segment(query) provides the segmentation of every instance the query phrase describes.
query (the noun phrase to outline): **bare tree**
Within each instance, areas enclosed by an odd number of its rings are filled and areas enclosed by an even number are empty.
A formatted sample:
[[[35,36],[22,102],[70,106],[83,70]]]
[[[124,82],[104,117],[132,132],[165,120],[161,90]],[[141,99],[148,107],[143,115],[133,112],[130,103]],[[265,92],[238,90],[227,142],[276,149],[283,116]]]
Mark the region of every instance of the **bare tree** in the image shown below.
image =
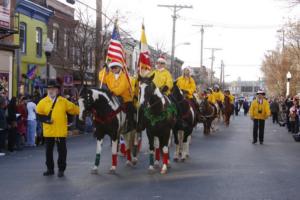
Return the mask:
[[[87,72],[90,70],[94,70],[93,67],[95,66],[93,60],[96,45],[95,44],[96,38],[95,25],[87,11],[87,10],[83,12],[83,11],[79,9],[78,8],[76,12],[77,16],[77,22],[73,35],[72,39],[73,53],[73,58],[74,58],[73,62],[75,67],[79,72],[80,80],[82,85],[87,83]]]

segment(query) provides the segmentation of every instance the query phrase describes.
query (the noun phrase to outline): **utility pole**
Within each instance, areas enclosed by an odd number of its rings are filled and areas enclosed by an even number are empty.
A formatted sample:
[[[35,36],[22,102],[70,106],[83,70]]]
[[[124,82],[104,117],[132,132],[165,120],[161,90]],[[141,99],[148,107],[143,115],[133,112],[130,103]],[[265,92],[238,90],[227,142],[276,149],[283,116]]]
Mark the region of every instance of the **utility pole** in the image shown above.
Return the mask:
[[[98,74],[100,70],[100,67],[102,63],[103,59],[103,47],[101,47],[103,43],[102,40],[103,40],[102,37],[102,0],[96,0],[96,39],[95,58],[95,85],[98,85],[99,83],[98,78]]]
[[[201,37],[200,52],[200,67],[204,66],[203,65],[203,48],[204,32],[204,27],[213,27],[213,25],[205,24],[202,24],[198,25],[192,25],[196,27],[201,27],[200,29],[201,33]]]
[[[221,60],[221,65],[222,79],[221,78],[222,82],[221,81],[222,84],[222,88],[224,91],[225,87],[225,66],[223,60]]]
[[[221,50],[223,49],[219,48],[204,48],[210,50],[211,50],[212,53],[211,58],[211,68],[210,79],[210,83],[211,87],[213,83],[213,66],[215,58],[214,54],[216,52],[214,51]]]
[[[173,13],[172,17],[173,19],[172,42],[171,59],[171,63],[170,70],[173,75],[174,75],[174,63],[175,47],[175,41],[176,25],[176,20],[178,17],[177,12],[182,9],[185,8],[193,8],[193,6],[179,5],[160,5],[159,3],[158,7],[164,7],[168,8],[173,9]]]

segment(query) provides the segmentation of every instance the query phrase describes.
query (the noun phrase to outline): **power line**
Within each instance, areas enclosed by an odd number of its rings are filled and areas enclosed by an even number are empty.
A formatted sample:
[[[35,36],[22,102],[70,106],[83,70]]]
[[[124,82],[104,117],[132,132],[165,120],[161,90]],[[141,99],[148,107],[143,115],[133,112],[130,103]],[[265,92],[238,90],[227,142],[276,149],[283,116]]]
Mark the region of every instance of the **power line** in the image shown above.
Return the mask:
[[[172,17],[173,19],[172,37],[172,44],[171,59],[171,63],[170,70],[172,74],[175,70],[174,69],[174,63],[175,47],[175,39],[176,25],[176,21],[178,17],[177,12],[185,8],[186,8],[190,9],[194,7],[193,6],[181,5],[163,5],[159,4],[158,7],[164,7],[172,9],[173,13]]]

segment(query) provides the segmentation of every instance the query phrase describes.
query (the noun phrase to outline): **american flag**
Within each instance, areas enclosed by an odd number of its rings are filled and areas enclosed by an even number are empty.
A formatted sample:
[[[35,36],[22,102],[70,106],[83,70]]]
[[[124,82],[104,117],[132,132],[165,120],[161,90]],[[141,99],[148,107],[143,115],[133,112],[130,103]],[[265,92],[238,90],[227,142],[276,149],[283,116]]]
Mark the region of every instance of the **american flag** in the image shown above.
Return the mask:
[[[125,73],[127,81],[128,81],[130,86],[129,91],[130,89],[130,93],[132,96],[132,87],[131,83],[127,69],[125,56],[125,52],[122,45],[120,36],[117,24],[117,20],[114,25],[114,27],[112,35],[108,49],[106,60],[108,63],[111,62],[118,62],[122,64],[124,73]]]
[[[109,62],[118,62],[122,64],[124,69],[126,64],[125,55],[125,53],[122,45],[118,28],[117,23],[115,23],[115,24],[110,42],[109,46],[108,47],[107,58],[105,59]]]

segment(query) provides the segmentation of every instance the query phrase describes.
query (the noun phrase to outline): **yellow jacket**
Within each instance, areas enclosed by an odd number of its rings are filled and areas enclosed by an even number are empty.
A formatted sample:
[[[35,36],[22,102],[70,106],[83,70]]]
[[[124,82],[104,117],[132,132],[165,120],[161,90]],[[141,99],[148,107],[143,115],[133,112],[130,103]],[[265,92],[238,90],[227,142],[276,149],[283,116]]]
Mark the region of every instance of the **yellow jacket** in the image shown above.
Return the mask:
[[[153,80],[153,81],[156,86],[156,87],[161,88],[164,86],[166,86],[168,87],[168,91],[165,93],[168,95],[170,94],[171,90],[173,87],[173,79],[170,73],[167,69],[159,70],[157,69],[153,71],[150,76],[151,76],[154,72],[155,76]]]
[[[138,81],[136,77],[131,76],[130,78],[132,91],[133,96],[132,99],[133,103],[136,108],[138,107],[138,98],[139,88]]]
[[[253,101],[252,102],[249,111],[250,117],[254,119],[263,119],[263,120],[267,119],[270,115],[270,107],[268,101],[264,99],[263,100],[262,104],[259,104],[257,99]],[[259,114],[259,110],[261,111]]]
[[[53,109],[52,114],[52,119],[53,123],[49,124],[43,123],[43,133],[44,137],[66,137],[67,135],[67,113],[73,115],[78,115],[79,113],[79,107],[77,106],[73,103],[67,100],[66,98],[59,96]],[[38,103],[38,104],[36,108],[36,112],[41,115],[48,115],[51,109],[53,103],[52,99],[48,96],[44,98]]]
[[[188,92],[187,96],[189,99],[193,98],[193,94],[196,90],[196,85],[194,79],[192,77],[188,77],[180,76],[177,80],[176,85],[182,90],[184,90]]]
[[[213,94],[207,94],[208,102],[212,103],[213,104],[217,103],[216,102],[216,100]]]
[[[102,77],[103,79],[103,84],[106,84],[108,88],[113,94],[117,96],[121,96],[125,104],[125,102],[127,102],[132,101],[132,97],[130,93],[130,85],[128,81],[124,72],[122,71],[121,71],[119,76],[116,80],[115,75],[115,74],[110,71],[108,72],[104,69],[99,72],[99,81],[102,81]],[[103,77],[104,75],[104,79]]]
[[[220,91],[216,92],[213,92],[213,94],[215,98],[216,101],[220,101],[223,102],[224,100],[224,96],[222,92]]]

